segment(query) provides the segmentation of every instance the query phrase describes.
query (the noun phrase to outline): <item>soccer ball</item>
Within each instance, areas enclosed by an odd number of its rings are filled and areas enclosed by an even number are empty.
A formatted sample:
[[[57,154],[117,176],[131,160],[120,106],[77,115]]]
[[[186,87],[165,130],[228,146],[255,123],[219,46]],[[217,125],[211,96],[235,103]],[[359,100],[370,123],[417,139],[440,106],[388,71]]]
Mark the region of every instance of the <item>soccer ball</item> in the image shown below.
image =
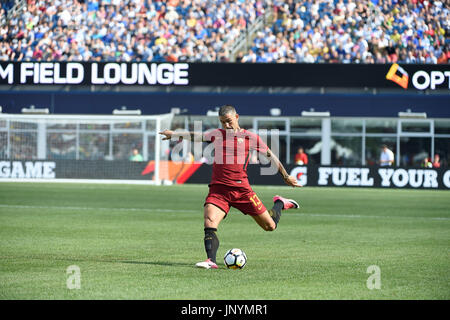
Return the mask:
[[[234,248],[227,251],[224,257],[224,262],[228,269],[243,269],[247,262],[247,259],[246,254],[240,249]]]

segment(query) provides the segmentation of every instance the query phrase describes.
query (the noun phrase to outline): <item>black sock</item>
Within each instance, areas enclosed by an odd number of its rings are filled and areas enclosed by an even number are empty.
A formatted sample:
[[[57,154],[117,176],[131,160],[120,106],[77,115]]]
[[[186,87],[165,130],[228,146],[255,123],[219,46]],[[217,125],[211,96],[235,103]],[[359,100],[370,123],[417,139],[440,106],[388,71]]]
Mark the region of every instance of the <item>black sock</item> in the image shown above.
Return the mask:
[[[274,204],[273,208],[270,210],[269,211],[270,216],[271,216],[275,223],[277,225],[281,217],[281,212],[284,206],[284,204],[281,200],[277,200]]]
[[[216,255],[219,245],[219,240],[216,233],[217,229],[215,228],[205,228],[204,230],[205,234],[204,241],[205,248],[207,255],[208,258],[215,263],[216,263]]]

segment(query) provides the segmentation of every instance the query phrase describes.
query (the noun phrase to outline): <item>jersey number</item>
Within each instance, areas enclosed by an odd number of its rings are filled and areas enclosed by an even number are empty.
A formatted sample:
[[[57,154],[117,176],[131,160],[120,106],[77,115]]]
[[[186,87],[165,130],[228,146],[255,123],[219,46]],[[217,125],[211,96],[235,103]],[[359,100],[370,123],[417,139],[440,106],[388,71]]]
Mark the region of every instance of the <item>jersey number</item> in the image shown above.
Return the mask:
[[[259,210],[262,208],[262,203],[256,194],[255,194],[249,198],[252,202],[255,207]]]

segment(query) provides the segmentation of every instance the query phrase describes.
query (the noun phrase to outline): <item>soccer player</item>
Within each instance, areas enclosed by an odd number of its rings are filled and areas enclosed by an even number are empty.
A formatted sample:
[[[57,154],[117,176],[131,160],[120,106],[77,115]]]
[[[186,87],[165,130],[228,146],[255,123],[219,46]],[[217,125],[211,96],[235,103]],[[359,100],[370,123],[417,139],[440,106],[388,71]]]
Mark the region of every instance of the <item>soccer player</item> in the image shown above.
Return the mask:
[[[299,204],[291,199],[287,199],[277,195],[273,198],[274,204],[270,211],[266,208],[249,184],[246,171],[251,150],[255,150],[265,155],[277,169],[282,176],[286,184],[293,187],[301,187],[295,178],[289,175],[279,160],[257,134],[256,134],[239,127],[239,116],[234,107],[226,104],[219,109],[219,119],[222,125],[222,129],[218,129],[202,134],[199,139],[199,133],[189,132],[190,139],[200,141],[213,143],[215,151],[212,178],[209,187],[209,192],[204,203],[204,242],[207,259],[196,264],[197,267],[208,269],[217,269],[216,256],[219,245],[217,230],[219,224],[227,215],[231,206],[252,217],[260,227],[267,231],[275,230],[281,217],[282,210],[294,208],[299,208]],[[176,133],[170,130],[165,130],[159,133],[165,136],[163,140],[171,139]]]

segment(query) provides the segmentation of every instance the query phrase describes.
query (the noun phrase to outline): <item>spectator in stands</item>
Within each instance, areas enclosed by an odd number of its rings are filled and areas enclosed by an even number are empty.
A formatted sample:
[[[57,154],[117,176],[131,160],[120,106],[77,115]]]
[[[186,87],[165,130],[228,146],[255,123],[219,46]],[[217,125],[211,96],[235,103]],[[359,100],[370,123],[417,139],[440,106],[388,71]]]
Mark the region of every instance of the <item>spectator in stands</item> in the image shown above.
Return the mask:
[[[435,154],[434,157],[432,164],[432,167],[436,168],[440,168],[441,166],[440,158],[439,154]]]
[[[433,164],[428,156],[426,156],[423,160],[421,164],[421,167],[428,168],[432,168],[433,166]]]
[[[394,163],[394,153],[389,149],[387,145],[385,145],[385,144],[381,146],[382,151],[380,155],[380,159],[379,162],[380,166],[392,166]]]
[[[295,164],[300,165],[307,165],[308,163],[308,157],[306,153],[304,151],[303,147],[299,147],[294,159]]]
[[[132,154],[129,159],[131,161],[142,161],[144,160],[141,154],[140,154],[138,149],[137,148],[133,148],[132,150]]]

